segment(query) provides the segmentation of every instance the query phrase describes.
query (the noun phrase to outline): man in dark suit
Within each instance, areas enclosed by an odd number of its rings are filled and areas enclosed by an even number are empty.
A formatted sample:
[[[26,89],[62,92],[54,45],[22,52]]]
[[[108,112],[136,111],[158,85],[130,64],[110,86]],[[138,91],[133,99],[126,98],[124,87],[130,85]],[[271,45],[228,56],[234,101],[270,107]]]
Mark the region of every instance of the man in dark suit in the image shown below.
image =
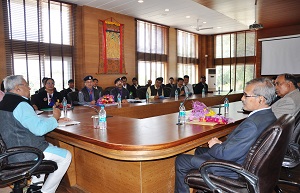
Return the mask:
[[[76,92],[74,91],[78,92],[78,90],[79,89],[75,88],[74,81],[75,80],[72,79],[68,80],[68,86],[70,86],[66,89],[64,89],[59,93],[61,93],[63,98],[64,96],[67,100],[67,97],[68,93],[72,92]],[[69,104],[69,101],[68,102]]]
[[[206,94],[207,92],[208,94],[208,85],[206,83],[206,78],[205,76],[201,76],[201,80],[200,81],[194,88],[194,94],[201,94],[202,92],[203,87]]]
[[[176,86],[176,84],[174,84],[174,78],[172,77],[169,78],[169,83],[165,85],[167,86],[165,87],[168,87],[172,89],[172,88]]]
[[[212,138],[208,143],[208,148],[200,147],[196,148],[195,155],[180,154],[176,159],[175,170],[176,170],[175,185],[175,193],[189,193],[189,187],[184,182],[184,178],[190,169],[197,169],[207,160],[221,159],[234,162],[242,165],[250,148],[262,132],[271,124],[276,121],[276,118],[270,107],[270,105],[275,96],[275,90],[274,86],[270,80],[265,78],[259,78],[247,82],[242,99],[244,110],[252,111],[246,119],[228,135],[227,139],[223,142],[216,138]],[[232,171],[217,167],[209,169],[209,172],[215,175],[224,176],[237,179],[238,175]]]
[[[84,78],[85,83],[85,87],[81,89],[78,94],[79,102],[80,105],[95,105],[100,96],[99,96],[100,94],[98,89],[93,88],[94,83],[93,81],[93,77],[89,75]]]
[[[169,95],[173,97],[175,96],[175,92],[177,89],[178,95],[179,96],[184,96],[186,95],[184,86],[183,84],[184,80],[183,78],[179,78],[178,77],[176,86],[171,89],[171,94]]]
[[[138,86],[138,81],[136,77],[135,77],[133,78],[132,79],[132,84],[129,90],[129,92],[132,92],[133,98],[137,98],[136,90],[142,87],[139,85]]]
[[[117,78],[114,82],[116,87],[110,91],[110,95],[113,95],[114,97],[114,101],[117,102],[118,100],[118,95],[120,94],[122,102],[123,103],[128,103],[127,99],[129,99],[129,91],[125,88],[123,86],[123,82],[121,78]]]

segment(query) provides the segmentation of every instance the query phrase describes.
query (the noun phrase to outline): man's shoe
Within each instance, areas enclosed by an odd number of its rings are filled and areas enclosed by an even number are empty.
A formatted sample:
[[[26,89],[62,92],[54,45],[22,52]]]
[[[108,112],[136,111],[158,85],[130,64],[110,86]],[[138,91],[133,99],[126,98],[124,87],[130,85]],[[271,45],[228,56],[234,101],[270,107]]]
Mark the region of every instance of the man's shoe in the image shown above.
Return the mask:
[[[42,187],[43,186],[31,185],[30,184],[29,188],[28,188],[26,193],[41,193],[41,191],[40,191]]]

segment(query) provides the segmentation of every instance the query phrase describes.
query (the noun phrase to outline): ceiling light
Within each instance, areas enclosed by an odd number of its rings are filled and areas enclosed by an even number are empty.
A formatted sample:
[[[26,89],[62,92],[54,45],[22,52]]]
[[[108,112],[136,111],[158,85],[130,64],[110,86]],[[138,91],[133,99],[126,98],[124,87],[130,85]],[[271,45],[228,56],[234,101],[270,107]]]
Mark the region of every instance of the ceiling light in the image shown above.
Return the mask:
[[[222,27],[217,27],[219,29]]]
[[[190,16],[186,16],[186,18],[190,18]]]
[[[202,23],[204,24],[208,22],[204,21]]]
[[[249,29],[252,30],[258,30],[263,28],[263,25],[258,23],[256,23],[257,19],[256,18],[257,12],[256,14],[257,10],[257,7],[256,9],[257,5],[257,1],[255,1],[255,21],[253,24],[249,25]]]
[[[143,3],[145,1],[141,0],[138,0],[138,3]]]
[[[170,11],[168,10],[170,9],[165,9],[166,12]]]

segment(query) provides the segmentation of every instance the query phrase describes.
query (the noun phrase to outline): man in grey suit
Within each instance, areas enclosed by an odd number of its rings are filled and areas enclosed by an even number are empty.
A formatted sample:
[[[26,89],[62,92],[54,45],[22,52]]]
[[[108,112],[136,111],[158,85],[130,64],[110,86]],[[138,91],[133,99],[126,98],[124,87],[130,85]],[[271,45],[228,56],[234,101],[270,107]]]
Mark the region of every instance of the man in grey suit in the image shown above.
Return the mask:
[[[195,155],[182,154],[177,157],[175,163],[175,169],[176,173],[175,180],[175,193],[189,193],[189,187],[184,183],[184,179],[189,170],[194,169],[198,169],[202,163],[203,163],[207,160],[221,159],[235,162],[242,165],[248,152],[252,145],[263,131],[271,124],[276,121],[276,118],[270,107],[271,103],[275,97],[275,90],[274,86],[270,80],[266,78],[259,78],[247,82],[242,99],[244,109],[248,111],[252,111],[244,121],[228,135],[227,140],[223,142],[216,138],[212,138],[208,143],[208,148],[202,147],[198,147],[195,152]],[[212,174],[234,178],[238,178],[237,174],[231,171],[222,168],[214,167],[209,170]]]
[[[281,98],[275,102],[272,106],[272,110],[277,118],[281,117],[284,114],[289,114],[293,116],[294,116],[299,112],[300,108],[300,92],[297,85],[297,81],[296,77],[290,74],[280,74],[282,75],[278,75],[275,81],[275,87],[277,95]]]

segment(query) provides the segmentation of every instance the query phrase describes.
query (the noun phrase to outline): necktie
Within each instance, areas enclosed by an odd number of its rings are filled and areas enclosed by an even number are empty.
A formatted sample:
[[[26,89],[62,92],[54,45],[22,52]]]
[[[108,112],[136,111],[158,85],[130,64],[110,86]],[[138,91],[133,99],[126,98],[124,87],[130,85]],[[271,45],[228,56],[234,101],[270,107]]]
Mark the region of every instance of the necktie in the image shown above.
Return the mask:
[[[92,90],[89,90],[89,93],[90,101],[94,100],[93,99],[93,94]]]

